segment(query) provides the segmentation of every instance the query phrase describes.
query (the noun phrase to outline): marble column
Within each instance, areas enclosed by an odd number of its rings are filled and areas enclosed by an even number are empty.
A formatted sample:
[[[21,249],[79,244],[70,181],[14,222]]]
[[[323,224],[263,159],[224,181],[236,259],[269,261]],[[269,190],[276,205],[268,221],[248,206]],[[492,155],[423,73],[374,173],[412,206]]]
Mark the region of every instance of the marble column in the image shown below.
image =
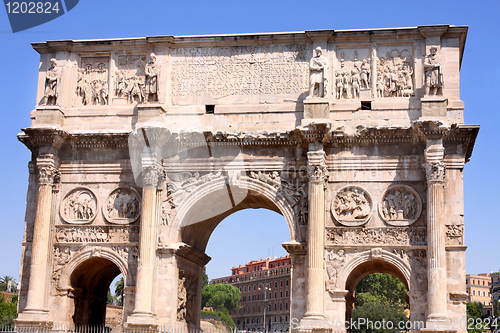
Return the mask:
[[[308,160],[309,194],[309,213],[307,243],[307,288],[306,311],[305,316],[307,319],[320,318],[324,318],[324,246],[325,206],[325,184],[328,177],[328,173],[325,161],[325,153],[322,149],[308,152]]]
[[[444,148],[442,144],[442,139],[428,139],[425,154],[425,162],[424,166],[427,184],[427,248],[428,300],[428,313],[426,329],[444,329],[448,327],[447,306],[447,288],[446,267],[445,236],[444,223],[445,225],[444,206],[445,201],[444,194],[444,187],[445,165],[443,162],[444,152]]]
[[[35,219],[32,245],[29,283],[26,308],[18,317],[19,322],[27,321],[32,322],[44,322],[48,321],[48,311],[46,307],[46,302],[47,288],[50,284],[48,278],[50,265],[51,249],[50,245],[51,225],[52,191],[52,186],[58,174],[56,159],[50,153],[37,158],[36,165],[38,172],[38,184],[39,184]]]
[[[142,178],[143,186],[141,208],[140,234],[139,245],[139,260],[137,274],[137,279],[134,311],[127,321],[131,325],[149,325],[153,324],[153,314],[152,309],[153,291],[154,273],[156,256],[157,238],[157,217],[158,203],[157,198],[158,184],[162,176],[162,171],[161,166],[154,164],[149,164],[143,168]]]

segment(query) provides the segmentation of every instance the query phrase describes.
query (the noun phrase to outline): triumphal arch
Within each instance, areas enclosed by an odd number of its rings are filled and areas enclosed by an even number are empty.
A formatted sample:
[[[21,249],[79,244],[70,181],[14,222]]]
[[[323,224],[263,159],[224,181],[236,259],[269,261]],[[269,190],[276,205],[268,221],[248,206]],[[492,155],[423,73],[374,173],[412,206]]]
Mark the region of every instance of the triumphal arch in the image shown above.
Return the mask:
[[[460,98],[460,69],[468,27],[441,25],[410,28],[200,36],[168,36],[124,39],[51,41],[32,45],[41,54],[36,107],[31,113],[32,125],[18,136],[31,151],[20,291],[18,325],[72,323],[79,325],[103,325],[109,283],[120,273],[124,276],[124,322],[127,327],[199,327],[202,267],[211,259],[205,249],[211,233],[225,217],[244,208],[266,208],[284,215],[291,237],[283,246],[292,256],[291,320],[301,325],[293,331],[330,330],[328,323],[342,323],[351,316],[354,287],[364,277],[374,272],[388,272],[398,277],[409,289],[410,320],[425,323],[414,331],[465,331],[466,308],[463,188],[463,167],[470,157],[479,126],[464,125],[464,104]]]

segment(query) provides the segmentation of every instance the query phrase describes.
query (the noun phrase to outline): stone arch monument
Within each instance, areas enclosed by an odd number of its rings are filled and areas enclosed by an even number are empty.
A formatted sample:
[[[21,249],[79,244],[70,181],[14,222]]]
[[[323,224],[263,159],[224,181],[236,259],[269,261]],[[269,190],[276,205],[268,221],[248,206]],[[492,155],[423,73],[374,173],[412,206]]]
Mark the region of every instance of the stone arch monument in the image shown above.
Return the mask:
[[[199,328],[202,268],[211,258],[204,252],[211,233],[225,217],[244,208],[266,208],[284,215],[291,236],[283,245],[292,257],[291,329],[295,331],[332,330],[331,323],[341,323],[334,329],[347,330],[344,323],[350,316],[355,285],[364,277],[376,271],[395,274],[407,287],[411,321],[423,323],[415,331],[467,331],[458,324],[466,319],[465,260],[462,170],[469,159],[479,127],[464,125],[464,106],[459,94],[459,75],[467,27],[441,25],[410,28],[345,31],[328,30],[267,34],[175,37],[169,36],[120,40],[56,41],[32,44],[40,54],[39,86],[31,124],[18,137],[33,153],[31,161],[21,270],[18,327],[64,323],[82,325],[104,325],[105,293],[114,276],[124,275],[124,321],[126,328]]]

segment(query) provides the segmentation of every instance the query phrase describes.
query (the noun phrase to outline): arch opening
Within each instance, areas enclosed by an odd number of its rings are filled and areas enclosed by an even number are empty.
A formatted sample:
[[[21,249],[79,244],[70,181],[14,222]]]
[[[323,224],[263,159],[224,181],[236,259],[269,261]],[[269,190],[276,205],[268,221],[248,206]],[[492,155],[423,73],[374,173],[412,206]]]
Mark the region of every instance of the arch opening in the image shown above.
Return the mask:
[[[394,265],[386,261],[378,259],[372,259],[357,266],[351,271],[346,281],[346,289],[348,293],[346,297],[346,320],[349,321],[353,318],[353,309],[355,308],[356,300],[356,289],[360,283],[369,284],[367,280],[371,277],[375,277],[375,280],[390,280],[390,277],[396,277],[404,286],[404,298],[409,309],[410,305],[410,300],[408,296],[408,292],[410,287],[409,282],[402,271]],[[379,275],[377,279],[377,273],[388,274],[390,276],[385,278]]]
[[[70,277],[70,282],[72,289],[72,295],[74,299],[74,304],[73,323],[78,326],[104,326],[106,321],[106,309],[108,297],[108,290],[112,281],[121,273],[120,269],[111,261],[107,259],[99,257],[95,257],[86,260],[75,268]]]

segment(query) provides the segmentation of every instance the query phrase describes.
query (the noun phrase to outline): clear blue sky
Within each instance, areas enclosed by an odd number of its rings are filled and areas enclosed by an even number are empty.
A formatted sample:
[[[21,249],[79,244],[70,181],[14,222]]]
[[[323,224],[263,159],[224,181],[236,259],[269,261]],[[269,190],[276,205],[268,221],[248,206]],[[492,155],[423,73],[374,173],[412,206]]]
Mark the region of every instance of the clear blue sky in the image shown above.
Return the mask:
[[[82,0],[72,11],[55,20],[23,32],[12,34],[5,10],[0,9],[0,62],[2,66],[0,97],[3,129],[0,133],[2,152],[1,156],[0,227],[0,276],[11,275],[18,279],[21,253],[28,171],[27,164],[30,158],[30,151],[17,141],[16,135],[21,129],[30,125],[30,111],[34,108],[39,56],[31,47],[30,42],[66,39],[93,39],[119,37],[141,37],[146,36],[298,31],[318,29],[353,29],[399,27],[435,24],[468,25],[469,29],[461,71],[461,96],[465,103],[465,119],[467,124],[480,124],[481,128],[471,160],[465,167],[465,206],[467,257],[467,273],[476,273],[500,270],[498,251],[500,228],[498,189],[499,184],[500,146],[497,134],[500,121],[499,97],[500,93],[500,39],[498,18],[500,13],[500,0],[476,1],[431,1],[427,0],[413,1],[344,1],[330,0],[313,2],[307,1],[259,1],[171,1]],[[283,217],[268,211],[243,211],[230,217],[215,230],[207,251],[214,259],[209,268],[210,278],[229,274],[230,266],[268,256],[268,248],[274,248],[274,255],[283,255],[280,243],[287,240],[287,229]],[[262,237],[255,241],[254,235],[277,235],[275,243]]]

